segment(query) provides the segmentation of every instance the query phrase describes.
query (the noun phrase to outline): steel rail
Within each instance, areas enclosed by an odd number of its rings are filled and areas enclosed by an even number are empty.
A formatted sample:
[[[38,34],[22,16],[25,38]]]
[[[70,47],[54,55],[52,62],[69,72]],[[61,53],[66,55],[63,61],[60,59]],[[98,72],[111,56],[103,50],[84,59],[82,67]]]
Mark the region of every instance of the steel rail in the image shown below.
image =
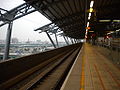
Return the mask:
[[[64,52],[63,53],[60,49],[62,48],[56,50],[60,50],[60,53],[59,53],[54,56],[53,57],[53,54],[51,58],[47,58],[44,60],[40,61],[40,63],[34,66],[33,64],[31,67],[32,62],[31,64],[25,66],[29,67],[28,66],[30,65],[31,68],[24,70],[22,70],[22,72],[17,74],[17,72],[15,73],[13,73],[12,78],[11,75],[9,79],[5,79],[9,77],[8,76],[2,77],[5,78],[1,81],[3,82],[0,82],[0,88],[3,89],[16,89],[16,90],[20,89],[25,88],[24,90],[29,88],[30,87],[41,78],[45,76],[43,75],[45,75],[52,70],[54,70],[57,65],[59,66],[61,62],[67,61],[66,60],[67,58],[72,59],[68,57],[71,56],[73,55],[71,55],[74,50],[80,47],[81,47],[82,44],[76,44],[78,45],[73,45],[73,47],[69,46],[71,47],[69,49],[67,45]],[[44,53],[44,55],[42,55],[42,57],[47,54]],[[20,62],[18,62],[22,64],[17,64],[19,65],[23,64]],[[10,68],[14,67],[14,65],[10,67]],[[25,56],[26,60],[28,57],[29,60],[28,56],[27,58]],[[16,59],[15,62],[12,63],[16,63]],[[30,57],[32,58],[31,55]],[[16,74],[18,75],[13,75]],[[40,56],[39,58],[41,58]],[[9,63],[8,61],[7,63]],[[39,75],[39,79],[38,77]],[[4,62],[3,63],[4,65]]]

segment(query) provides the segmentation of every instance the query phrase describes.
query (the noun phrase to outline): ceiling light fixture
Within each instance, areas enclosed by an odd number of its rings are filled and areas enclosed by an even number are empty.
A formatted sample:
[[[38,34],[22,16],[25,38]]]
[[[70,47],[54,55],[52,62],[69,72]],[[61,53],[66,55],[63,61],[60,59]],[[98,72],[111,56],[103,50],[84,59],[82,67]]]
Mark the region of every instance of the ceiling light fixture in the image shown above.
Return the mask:
[[[90,20],[92,14],[91,14],[93,11],[93,7],[94,1],[91,1],[90,3],[90,7],[89,11],[88,20]],[[85,38],[87,38],[88,30],[89,29],[90,29],[89,25],[91,23],[87,22],[86,33],[85,34]],[[89,28],[88,28],[88,27],[89,27]]]
[[[88,17],[88,19],[89,21],[91,17]]]
[[[91,1],[90,4],[90,8],[92,8],[94,3],[94,1]]]
[[[95,32],[93,31],[88,31],[91,32]]]
[[[91,17],[91,13],[89,13],[89,17]]]
[[[113,20],[113,22],[120,22],[120,20]]]
[[[89,22],[87,22],[87,27],[89,27]]]
[[[110,22],[112,20],[99,20],[99,22]]]

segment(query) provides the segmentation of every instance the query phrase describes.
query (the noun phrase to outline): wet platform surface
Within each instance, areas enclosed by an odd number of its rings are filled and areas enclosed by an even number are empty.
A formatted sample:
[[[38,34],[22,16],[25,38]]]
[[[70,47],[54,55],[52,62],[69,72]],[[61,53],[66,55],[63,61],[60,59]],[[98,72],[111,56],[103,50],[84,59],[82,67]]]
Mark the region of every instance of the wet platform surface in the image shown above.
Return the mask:
[[[97,46],[93,46],[89,44],[85,43],[76,60],[74,64],[65,81],[64,82],[63,86],[62,86],[61,90],[120,90],[120,69],[116,66],[106,57],[96,50],[98,48]]]

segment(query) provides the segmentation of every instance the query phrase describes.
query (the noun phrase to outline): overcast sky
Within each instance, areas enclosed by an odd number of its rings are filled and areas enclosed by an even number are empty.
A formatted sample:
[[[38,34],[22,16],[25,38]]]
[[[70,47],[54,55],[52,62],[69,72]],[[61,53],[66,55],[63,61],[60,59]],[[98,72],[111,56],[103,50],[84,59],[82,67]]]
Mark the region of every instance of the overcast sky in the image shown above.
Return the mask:
[[[14,21],[13,24],[12,34],[12,38],[15,37],[19,39],[21,41],[27,41],[28,39],[32,41],[38,40],[45,41],[49,41],[49,40],[45,33],[43,33],[39,34],[39,33],[34,31],[34,29],[35,29],[42,26],[47,24],[51,22],[52,21],[50,21],[38,12],[34,12],[34,13],[28,15]],[[8,10],[9,10],[25,2],[22,0],[0,0],[0,8],[2,8]],[[5,39],[6,35],[7,27],[9,25],[5,25],[1,27],[0,28],[0,39]],[[63,41],[63,39],[61,38],[58,39]]]

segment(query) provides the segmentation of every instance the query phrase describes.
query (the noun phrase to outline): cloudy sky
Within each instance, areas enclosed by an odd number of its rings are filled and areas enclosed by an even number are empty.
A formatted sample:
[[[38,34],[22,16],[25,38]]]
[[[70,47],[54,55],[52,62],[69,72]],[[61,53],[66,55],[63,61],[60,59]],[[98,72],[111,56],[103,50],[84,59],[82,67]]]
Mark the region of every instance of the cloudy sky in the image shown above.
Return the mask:
[[[13,24],[12,34],[12,38],[15,37],[19,39],[21,41],[27,41],[28,39],[32,41],[38,40],[45,41],[49,41],[49,40],[45,33],[42,33],[40,34],[34,31],[33,30],[37,28],[47,24],[51,22],[50,21],[38,12],[34,12],[34,13],[28,15],[14,21]],[[3,9],[9,10],[25,2],[22,0],[0,0],[0,8],[4,8]],[[7,27],[9,25],[3,25],[5,26],[0,27],[0,39],[5,39],[6,35]],[[63,41],[62,38],[60,38],[58,39]]]

